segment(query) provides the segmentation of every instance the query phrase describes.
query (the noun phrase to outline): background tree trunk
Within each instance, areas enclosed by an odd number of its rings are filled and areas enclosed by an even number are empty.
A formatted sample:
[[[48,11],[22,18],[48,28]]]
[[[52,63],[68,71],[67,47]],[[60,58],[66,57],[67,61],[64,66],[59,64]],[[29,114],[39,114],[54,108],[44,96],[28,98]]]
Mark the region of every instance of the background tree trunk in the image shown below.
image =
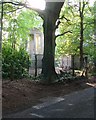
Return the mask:
[[[83,43],[84,39],[83,34],[83,15],[81,15],[81,18],[80,29],[81,27],[80,32],[80,69],[84,68],[83,67]]]
[[[83,61],[84,63],[83,58],[83,49],[84,35],[84,28],[83,24],[84,18],[84,10],[86,3],[83,1],[85,0],[83,0],[82,4],[80,0],[79,4],[79,8],[80,18],[80,69],[84,68],[83,67]]]
[[[72,76],[76,75],[75,74],[75,65],[74,67],[75,63],[74,65],[74,59],[75,55],[72,55]]]
[[[94,3],[94,72],[96,72],[96,0]]]

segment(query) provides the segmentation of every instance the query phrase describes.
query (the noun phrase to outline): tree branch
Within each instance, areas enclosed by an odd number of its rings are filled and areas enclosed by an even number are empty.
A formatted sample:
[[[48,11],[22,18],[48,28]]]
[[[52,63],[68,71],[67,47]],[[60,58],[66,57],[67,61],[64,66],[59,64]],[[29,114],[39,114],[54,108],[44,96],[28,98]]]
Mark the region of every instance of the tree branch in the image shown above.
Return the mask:
[[[45,12],[42,10],[30,7],[26,2],[24,3],[18,2],[14,2],[8,1],[6,2],[0,2],[0,4],[12,4],[18,6],[22,6],[31,10],[33,10],[37,12],[38,12],[38,13],[42,19],[43,17],[44,19]]]
[[[5,14],[12,12],[14,12],[23,8],[25,7],[18,8],[20,7],[17,8],[11,11],[5,12],[3,13],[7,13]]]
[[[58,20],[56,25],[55,26],[55,31],[57,29],[61,22],[59,21],[61,20]]]
[[[58,19],[63,19],[63,18],[67,21],[71,21],[63,15],[62,16],[62,17]]]
[[[7,3],[19,6],[23,6],[27,3],[15,2],[8,1],[6,2],[0,2],[0,4],[9,4]]]
[[[72,31],[67,31],[61,34],[57,34],[59,35],[55,36],[55,40],[57,37],[63,36],[63,35],[68,33],[72,33]]]
[[[85,4],[83,0],[83,5],[81,13],[82,11],[82,15],[83,14],[86,3]]]
[[[79,8],[80,18],[82,14],[81,9],[81,2],[79,2]]]
[[[32,7],[26,5],[25,7],[31,10],[33,10],[37,12],[42,19],[44,19],[45,13],[44,11],[39,9],[34,8],[30,8]]]
[[[55,29],[57,29],[61,22],[60,23],[60,19],[64,19],[63,18],[69,23],[69,21],[71,20],[67,19],[63,14],[62,17],[58,19],[57,23],[55,27]]]

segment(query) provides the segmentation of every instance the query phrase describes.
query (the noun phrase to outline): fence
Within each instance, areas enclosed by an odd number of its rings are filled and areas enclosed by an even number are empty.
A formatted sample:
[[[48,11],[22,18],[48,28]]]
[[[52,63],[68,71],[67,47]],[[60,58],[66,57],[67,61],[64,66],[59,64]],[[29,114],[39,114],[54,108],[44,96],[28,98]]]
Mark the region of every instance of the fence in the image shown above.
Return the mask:
[[[34,54],[31,59],[32,61],[32,63],[29,69],[29,75],[33,75],[36,76],[40,74],[41,73],[42,63],[42,59],[43,55],[41,54]]]

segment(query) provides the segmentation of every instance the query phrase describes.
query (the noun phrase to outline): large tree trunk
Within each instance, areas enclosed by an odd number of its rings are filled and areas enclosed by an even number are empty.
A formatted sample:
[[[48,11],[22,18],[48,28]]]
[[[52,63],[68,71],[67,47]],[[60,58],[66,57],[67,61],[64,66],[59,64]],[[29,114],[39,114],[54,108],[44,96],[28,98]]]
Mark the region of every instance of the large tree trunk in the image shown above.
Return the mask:
[[[55,2],[51,3],[49,1],[46,5],[46,13],[44,17],[44,27],[43,25],[44,31],[44,52],[42,62],[42,70],[43,82],[47,83],[51,83],[55,81],[57,79],[57,75],[55,71],[54,59],[55,57],[55,25],[56,21],[59,17],[59,15],[61,8],[63,4],[64,3],[53,3]]]
[[[56,74],[54,64],[54,60],[55,52],[54,54],[55,50],[55,46],[54,48],[55,43],[53,42],[55,42],[54,39],[54,25],[52,21],[50,20],[50,16],[49,18],[47,14],[46,17],[46,19],[44,21],[44,51],[42,65],[42,71],[43,77],[47,80],[45,81],[50,82],[55,78],[56,78],[57,75]]]

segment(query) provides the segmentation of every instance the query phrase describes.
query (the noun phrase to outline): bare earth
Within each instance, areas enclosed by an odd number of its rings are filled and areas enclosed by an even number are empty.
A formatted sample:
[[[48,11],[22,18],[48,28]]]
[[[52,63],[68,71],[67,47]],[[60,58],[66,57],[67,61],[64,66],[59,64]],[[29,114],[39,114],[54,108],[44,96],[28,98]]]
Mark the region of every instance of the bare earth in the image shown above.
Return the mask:
[[[56,84],[58,83],[49,86],[47,85],[42,85],[31,80],[23,79],[21,80],[17,80],[11,81],[7,80],[3,80],[2,89],[3,93],[2,91],[2,109],[3,115],[9,114],[17,111],[20,111],[27,108],[37,104],[40,103],[39,99],[44,97],[55,96],[53,97],[65,96],[63,95],[68,94],[74,91],[76,91],[84,89],[89,87],[91,86],[85,83],[90,82],[90,81],[86,80],[81,80],[77,82],[75,82],[68,84],[62,84],[60,83]],[[94,81],[91,80],[91,82],[92,86],[94,82]]]

